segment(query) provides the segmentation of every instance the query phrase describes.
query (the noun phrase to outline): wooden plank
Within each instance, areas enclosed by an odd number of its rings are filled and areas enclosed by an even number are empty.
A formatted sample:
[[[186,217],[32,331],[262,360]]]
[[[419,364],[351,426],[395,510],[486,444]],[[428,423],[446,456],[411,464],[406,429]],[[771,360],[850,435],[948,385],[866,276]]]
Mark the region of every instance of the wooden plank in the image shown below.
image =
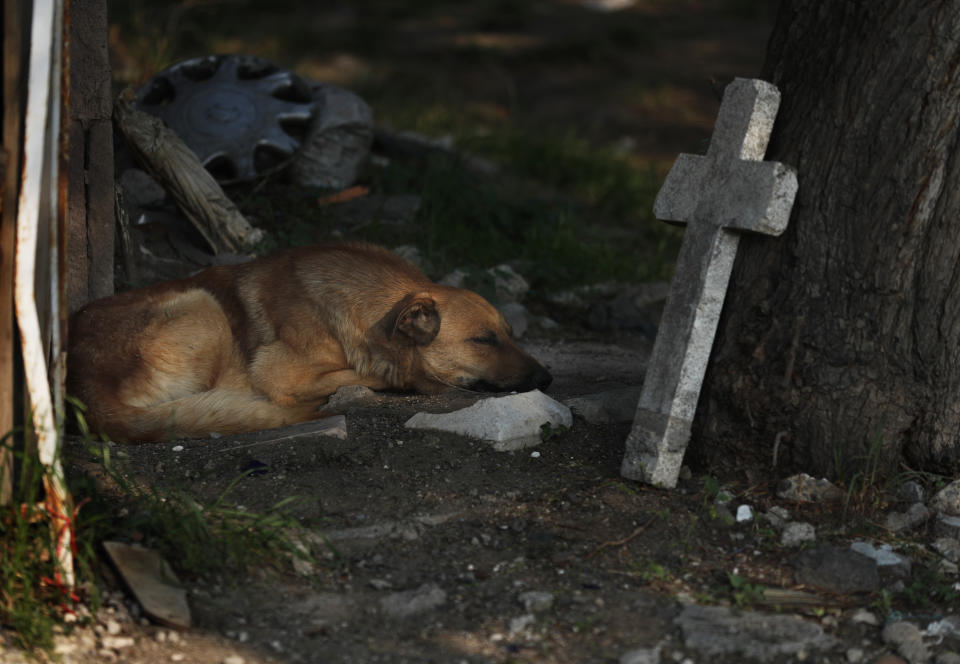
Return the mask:
[[[23,71],[26,60],[24,55],[26,30],[22,0],[6,0],[3,4],[3,119],[2,136],[3,148],[7,156],[7,163],[0,193],[0,437],[12,430],[15,423],[15,350],[13,302],[15,235],[21,154],[22,118],[25,93]],[[9,503],[12,495],[12,454],[5,449],[0,451],[0,505]]]
[[[69,83],[70,95],[68,128],[70,145],[69,170],[67,188],[67,253],[66,257],[68,309],[71,313],[90,300],[110,295],[114,292],[113,274],[115,234],[111,71],[108,54],[108,28],[106,0],[71,0],[69,8]]]

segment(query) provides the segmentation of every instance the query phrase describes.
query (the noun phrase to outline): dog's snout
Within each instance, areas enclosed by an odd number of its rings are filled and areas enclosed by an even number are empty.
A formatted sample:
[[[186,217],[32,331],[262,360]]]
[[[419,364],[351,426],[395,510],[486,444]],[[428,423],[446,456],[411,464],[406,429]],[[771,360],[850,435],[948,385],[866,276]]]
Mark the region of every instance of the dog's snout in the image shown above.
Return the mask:
[[[531,376],[530,381],[531,384],[534,388],[544,390],[552,383],[553,378],[549,371],[543,367],[538,365]]]

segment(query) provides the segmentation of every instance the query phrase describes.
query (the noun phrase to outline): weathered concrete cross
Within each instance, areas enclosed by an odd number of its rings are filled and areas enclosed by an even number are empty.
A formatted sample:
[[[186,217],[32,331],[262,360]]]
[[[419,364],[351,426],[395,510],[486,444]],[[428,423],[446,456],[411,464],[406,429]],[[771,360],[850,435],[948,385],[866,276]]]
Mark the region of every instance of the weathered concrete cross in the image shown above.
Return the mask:
[[[798,184],[794,169],[778,162],[762,162],[781,98],[776,87],[761,80],[735,79],[725,90],[714,133],[706,156],[679,155],[656,199],[653,212],[662,220],[690,223],[678,257],[674,275],[621,468],[622,476],[669,488],[675,488],[692,423],[738,245],[740,230],[779,236],[786,228]]]

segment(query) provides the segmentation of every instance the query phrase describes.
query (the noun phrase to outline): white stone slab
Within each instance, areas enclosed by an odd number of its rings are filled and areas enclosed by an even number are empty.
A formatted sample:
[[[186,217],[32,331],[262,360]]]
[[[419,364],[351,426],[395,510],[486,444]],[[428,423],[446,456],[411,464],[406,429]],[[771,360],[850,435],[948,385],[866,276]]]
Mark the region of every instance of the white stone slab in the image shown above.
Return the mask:
[[[545,424],[555,427],[572,427],[572,415],[570,409],[537,390],[528,392],[481,400],[469,407],[449,413],[434,414],[418,412],[405,423],[406,428],[439,430],[457,433],[490,442],[496,450],[501,451],[520,449],[541,444],[541,427]]]

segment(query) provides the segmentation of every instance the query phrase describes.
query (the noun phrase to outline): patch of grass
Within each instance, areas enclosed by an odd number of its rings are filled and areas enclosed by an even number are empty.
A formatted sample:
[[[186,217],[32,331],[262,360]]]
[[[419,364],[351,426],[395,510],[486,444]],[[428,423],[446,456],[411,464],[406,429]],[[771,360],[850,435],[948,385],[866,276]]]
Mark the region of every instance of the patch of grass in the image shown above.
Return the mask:
[[[65,586],[56,553],[56,537],[44,506],[44,485],[47,471],[34,456],[23,452],[23,436],[9,432],[0,442],[13,453],[19,472],[15,482],[11,505],[0,507],[0,625],[9,626],[14,644],[28,651],[52,648],[55,627],[61,624],[65,615],[72,613],[76,602],[81,599],[79,587],[87,588],[85,600],[97,604],[100,595],[92,584],[93,541],[88,535],[93,519],[87,518],[77,521],[74,509],[74,571],[78,585],[72,590]]]
[[[197,575],[244,568],[249,565],[272,565],[291,556],[312,560],[309,550],[294,536],[300,525],[284,511],[298,500],[297,496],[288,497],[261,513],[248,511],[229,502],[230,494],[240,481],[257,469],[252,469],[238,476],[211,502],[203,503],[184,489],[161,489],[132,482],[111,460],[108,444],[92,450],[100,458],[107,473],[119,487],[123,505],[122,518],[114,520],[115,536],[134,539],[156,549],[179,571]]]
[[[838,483],[846,489],[843,511],[844,520],[851,510],[861,513],[866,512],[875,512],[886,507],[883,498],[886,492],[886,488],[893,475],[894,469],[890,464],[894,456],[887,454],[881,432],[882,426],[873,437],[864,455],[849,458],[838,444],[834,446],[834,471]]]
[[[435,274],[443,274],[455,268],[468,266],[487,267],[506,261],[518,261],[526,265],[522,272],[534,288],[560,289],[571,285],[613,279],[629,280],[643,278],[646,264],[638,256],[644,254],[637,239],[606,243],[601,228],[589,224],[585,213],[569,201],[553,200],[522,193],[494,183],[479,183],[448,157],[436,156],[424,161],[416,172],[400,166],[388,171],[380,182],[380,190],[388,193],[413,192],[422,196],[422,205],[412,240],[430,260]],[[368,240],[381,241],[392,231],[373,225],[364,230]]]
[[[915,572],[902,594],[909,606],[917,608],[927,608],[941,606],[956,606],[960,599],[960,590],[953,581],[945,576],[936,566],[926,565]]]

